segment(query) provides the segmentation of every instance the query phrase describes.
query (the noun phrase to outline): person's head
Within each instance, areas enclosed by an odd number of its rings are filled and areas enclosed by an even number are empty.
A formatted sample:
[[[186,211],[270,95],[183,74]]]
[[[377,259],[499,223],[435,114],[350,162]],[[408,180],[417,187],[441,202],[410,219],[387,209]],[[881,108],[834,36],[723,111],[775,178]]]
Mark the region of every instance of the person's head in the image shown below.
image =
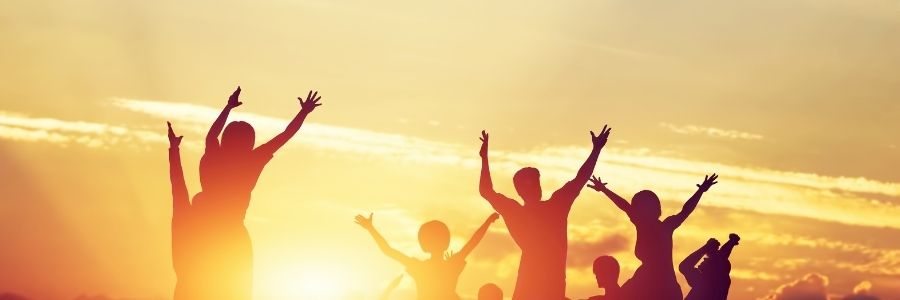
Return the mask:
[[[228,124],[224,130],[221,140],[222,149],[232,152],[248,152],[253,149],[255,142],[255,130],[249,123],[242,121],[235,121]]]
[[[492,283],[489,283],[482,286],[479,290],[477,300],[503,300],[503,293],[501,289],[497,285]]]
[[[513,179],[516,190],[525,203],[535,202],[539,202],[542,196],[542,192],[540,182],[540,173],[537,168],[527,167],[521,169],[515,173]]]
[[[661,215],[661,206],[660,201],[656,194],[648,190],[644,190],[635,194],[632,199],[632,210],[637,216],[643,219],[658,219]]]
[[[448,249],[450,240],[450,233],[448,227],[442,222],[434,220],[424,223],[420,228],[418,234],[419,243],[423,251],[430,254],[433,256],[441,257],[446,250]]]
[[[603,256],[598,256],[593,263],[593,272],[595,275],[598,287],[603,288],[614,286],[618,286],[618,281],[620,270],[619,264],[614,257],[605,255]]]

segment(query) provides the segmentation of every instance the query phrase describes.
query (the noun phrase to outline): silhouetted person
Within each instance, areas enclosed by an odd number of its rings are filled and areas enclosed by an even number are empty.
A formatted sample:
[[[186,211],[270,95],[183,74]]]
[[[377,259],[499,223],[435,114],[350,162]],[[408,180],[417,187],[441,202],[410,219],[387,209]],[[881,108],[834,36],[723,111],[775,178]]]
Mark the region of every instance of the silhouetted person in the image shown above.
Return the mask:
[[[637,233],[637,239],[635,249],[635,255],[642,263],[631,279],[627,281],[623,287],[635,299],[680,300],[683,296],[679,285],[676,280],[673,264],[673,233],[687,218],[695,208],[704,192],[716,183],[717,174],[706,177],[703,183],[697,185],[698,189],[695,193],[684,205],[682,211],[660,222],[661,208],[659,199],[652,191],[644,190],[635,194],[630,203],[623,198],[606,188],[606,183],[602,183],[598,178],[592,177],[590,187],[605,194],[618,207],[626,213],[631,221],[635,226]]]
[[[173,209],[171,224],[171,242],[173,266],[177,279],[174,294],[174,299],[197,299],[202,296],[203,272],[199,267],[200,263],[197,259],[203,259],[197,254],[198,249],[194,247],[194,236],[189,195],[184,178],[180,155],[180,142],[184,136],[176,136],[170,123],[167,122],[168,128],[170,179],[172,189]]]
[[[547,200],[543,202],[539,171],[531,167],[524,168],[515,173],[513,180],[516,190],[523,200],[523,204],[495,191],[492,184],[488,158],[488,134],[482,130],[480,155],[482,159],[480,186],[480,193],[504,219],[511,236],[522,252],[520,259],[517,281],[513,295],[513,300],[559,300],[565,297],[566,276],[565,270],[567,251],[567,219],[571,206],[592,173],[601,150],[606,143],[611,130],[605,126],[600,134],[595,136],[591,131],[593,150],[574,178],[566,183]]]
[[[374,227],[371,213],[369,218],[359,215],[355,217],[355,222],[368,231],[375,241],[380,250],[389,257],[403,264],[416,284],[418,300],[460,300],[456,288],[459,277],[466,264],[466,258],[482,239],[489,227],[499,217],[496,213],[490,215],[458,253],[445,254],[449,246],[450,240],[450,232],[446,225],[439,221],[428,221],[419,228],[418,239],[422,250],[431,256],[426,260],[419,260],[406,255],[391,247],[388,243]]]
[[[477,300],[503,300],[503,293],[501,288],[495,284],[489,283],[484,285],[479,289],[478,294]]]
[[[593,269],[598,287],[604,289],[604,295],[599,295],[590,297],[586,300],[619,300],[632,299],[625,296],[624,292],[621,288],[618,281],[619,280],[620,268],[618,261],[613,256],[601,256],[596,258],[593,264]]]
[[[173,212],[173,258],[177,274],[181,268],[202,275],[190,276],[189,286],[184,285],[180,276],[176,291],[176,300],[186,299],[197,300],[213,299],[218,300],[244,300],[252,298],[252,248],[249,235],[243,223],[253,189],[264,167],[270,160],[275,152],[297,133],[307,115],[320,105],[317,92],[310,91],[306,100],[299,98],[301,109],[283,132],[261,146],[254,148],[255,134],[253,127],[245,122],[232,122],[225,129],[220,143],[219,138],[230,111],[242,104],[239,100],[241,90],[239,86],[229,98],[227,104],[211,127],[206,139],[205,151],[200,161],[200,178],[202,191],[195,195],[190,204],[180,198],[188,193],[182,178],[180,182],[173,181],[173,197],[178,189]],[[179,214],[190,216],[183,219]]]
[[[399,285],[404,277],[402,273],[399,276],[392,280],[388,286],[383,292],[381,296],[378,298],[381,300],[389,300],[391,295],[393,292]]]
[[[731,283],[730,275],[731,265],[729,259],[731,253],[733,249],[738,243],[740,239],[738,235],[733,233],[729,235],[729,241],[719,249],[719,242],[715,239],[710,238],[706,244],[689,255],[683,260],[679,266],[680,272],[684,275],[687,282],[692,288],[684,300],[726,300]],[[697,266],[697,264],[704,255],[707,257]]]

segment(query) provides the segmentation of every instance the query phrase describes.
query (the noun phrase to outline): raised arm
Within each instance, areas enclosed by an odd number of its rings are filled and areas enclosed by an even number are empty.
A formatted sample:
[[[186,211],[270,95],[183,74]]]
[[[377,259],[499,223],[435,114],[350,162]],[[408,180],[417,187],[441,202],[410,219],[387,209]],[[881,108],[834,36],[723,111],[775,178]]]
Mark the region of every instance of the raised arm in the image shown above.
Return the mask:
[[[725,259],[729,258],[732,252],[734,247],[739,244],[740,237],[736,234],[732,233],[729,236],[729,241],[728,241],[720,248],[718,252],[721,257]]]
[[[479,153],[482,163],[479,187],[479,191],[482,197],[487,200],[497,213],[503,213],[519,205],[516,201],[496,192],[493,188],[489,164],[488,153],[489,135],[483,130],[479,139],[483,142],[482,143]]]
[[[592,176],[590,180],[591,183],[586,186],[606,195],[615,205],[628,215],[631,216],[631,206],[628,201],[617,194],[608,189],[606,186],[607,183],[603,183],[598,177]]]
[[[595,168],[600,152],[607,142],[611,131],[605,124],[599,135],[595,135],[594,131],[590,131],[592,138],[592,150],[588,157],[578,171],[573,181],[579,188],[585,184],[589,179]]]
[[[258,149],[269,153],[274,153],[290,140],[300,129],[305,119],[314,109],[322,104],[317,102],[322,98],[317,95],[317,91],[310,91],[305,101],[301,96],[297,98],[300,102],[301,109],[287,126],[283,132],[277,135],[265,144],[261,145]]]
[[[476,231],[468,241],[463,247],[457,254],[452,257],[457,258],[464,260],[479,243],[486,233],[491,224],[499,218],[499,214],[493,212],[485,221]]]
[[[707,241],[707,243],[688,255],[679,265],[679,271],[683,274],[690,285],[695,287],[695,283],[699,280],[700,273],[696,266],[703,257],[703,256],[714,252],[719,248],[719,243],[716,239],[712,238]]]
[[[241,89],[239,85],[237,88],[229,98],[225,107],[211,126],[206,138],[206,148],[214,147],[218,147],[219,143],[218,138],[225,126],[229,114],[232,109],[243,104],[239,100]]]
[[[355,218],[355,222],[368,231],[376,243],[379,248],[384,254],[393,259],[396,260],[402,264],[407,265],[414,260],[410,257],[391,247],[381,234],[376,230],[373,224],[373,213],[367,218],[361,215],[357,215]]]
[[[168,139],[170,144],[169,151],[170,179],[172,188],[173,206],[173,215],[183,212],[190,207],[189,196],[185,181],[181,162],[179,146],[183,136],[176,136],[172,128],[171,123],[167,122],[168,130]]]
[[[702,183],[697,185],[698,189],[693,195],[692,197],[687,200],[682,209],[678,214],[669,217],[663,222],[674,228],[678,228],[683,223],[696,207],[704,192],[708,191],[711,186],[717,183],[718,176],[715,173],[711,175],[707,175]]]
[[[561,188],[555,191],[550,200],[562,202],[570,206],[575,200],[587,181],[589,180],[598,160],[599,153],[605,145],[608,139],[611,129],[605,125],[600,134],[596,136],[593,131],[590,132],[592,139],[592,150],[588,157],[578,171],[573,179],[565,184]]]

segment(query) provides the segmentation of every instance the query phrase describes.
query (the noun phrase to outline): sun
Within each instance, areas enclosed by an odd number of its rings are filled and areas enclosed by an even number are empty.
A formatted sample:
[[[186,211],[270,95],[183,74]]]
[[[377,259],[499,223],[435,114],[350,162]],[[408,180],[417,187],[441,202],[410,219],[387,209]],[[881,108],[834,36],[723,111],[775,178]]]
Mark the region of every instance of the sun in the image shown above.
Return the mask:
[[[259,283],[260,293],[264,294],[263,299],[293,299],[326,300],[347,299],[351,297],[355,289],[352,288],[353,276],[344,270],[317,265],[307,265],[287,267],[267,275],[268,280]]]

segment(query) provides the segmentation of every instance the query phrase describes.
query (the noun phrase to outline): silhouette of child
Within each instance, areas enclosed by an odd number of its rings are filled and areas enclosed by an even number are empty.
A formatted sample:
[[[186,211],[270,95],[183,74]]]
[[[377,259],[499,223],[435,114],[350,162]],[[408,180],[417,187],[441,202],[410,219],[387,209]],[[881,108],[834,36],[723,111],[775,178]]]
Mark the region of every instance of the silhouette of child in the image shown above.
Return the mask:
[[[478,294],[477,300],[503,300],[503,294],[502,289],[494,283],[489,283],[484,285],[479,289]]]
[[[620,268],[618,261],[613,256],[598,256],[593,263],[593,272],[595,275],[598,287],[604,289],[604,295],[592,296],[586,300],[619,300],[630,299],[625,296],[618,282],[619,278]]]
[[[488,152],[489,135],[483,130],[481,138],[482,145],[479,153],[482,159],[482,165],[479,190],[481,195],[505,220],[509,233],[521,251],[521,255],[515,288],[512,299],[517,300],[557,300],[565,298],[568,217],[571,207],[593,171],[600,153],[608,140],[611,128],[604,127],[600,134],[596,135],[591,131],[593,149],[574,177],[551,195],[548,200],[542,202],[542,193],[539,170],[531,167],[524,168],[515,173],[513,180],[516,190],[523,200],[522,204],[494,190],[489,167]]]
[[[466,263],[465,259],[482,239],[491,223],[497,220],[499,216],[495,213],[490,215],[458,253],[445,255],[449,246],[450,238],[449,230],[445,224],[439,221],[428,221],[420,227],[418,237],[421,248],[431,256],[426,260],[419,260],[406,255],[391,247],[373,225],[373,213],[367,218],[361,215],[355,217],[355,222],[368,231],[382,252],[389,257],[403,264],[407,271],[416,283],[418,300],[460,300],[456,292],[456,286],[460,275]]]
[[[729,235],[729,241],[719,249],[719,243],[716,239],[710,238],[706,244],[689,255],[679,264],[679,269],[691,287],[691,290],[684,300],[726,300],[731,283],[730,274],[731,266],[729,258],[734,247],[738,244],[740,237],[733,233]],[[700,259],[706,254],[706,258],[696,267],[695,267]]]
[[[652,192],[648,190],[641,191],[635,194],[630,204],[623,198],[606,188],[606,184],[596,177],[592,177],[589,187],[603,193],[613,201],[615,205],[625,212],[635,226],[637,233],[637,239],[635,249],[635,255],[642,263],[631,279],[626,282],[623,288],[636,299],[680,300],[683,296],[675,277],[672,252],[673,246],[673,233],[687,218],[695,208],[704,192],[716,183],[717,175],[713,174],[704,179],[693,196],[686,202],[681,212],[660,221],[661,209],[659,198]]]

